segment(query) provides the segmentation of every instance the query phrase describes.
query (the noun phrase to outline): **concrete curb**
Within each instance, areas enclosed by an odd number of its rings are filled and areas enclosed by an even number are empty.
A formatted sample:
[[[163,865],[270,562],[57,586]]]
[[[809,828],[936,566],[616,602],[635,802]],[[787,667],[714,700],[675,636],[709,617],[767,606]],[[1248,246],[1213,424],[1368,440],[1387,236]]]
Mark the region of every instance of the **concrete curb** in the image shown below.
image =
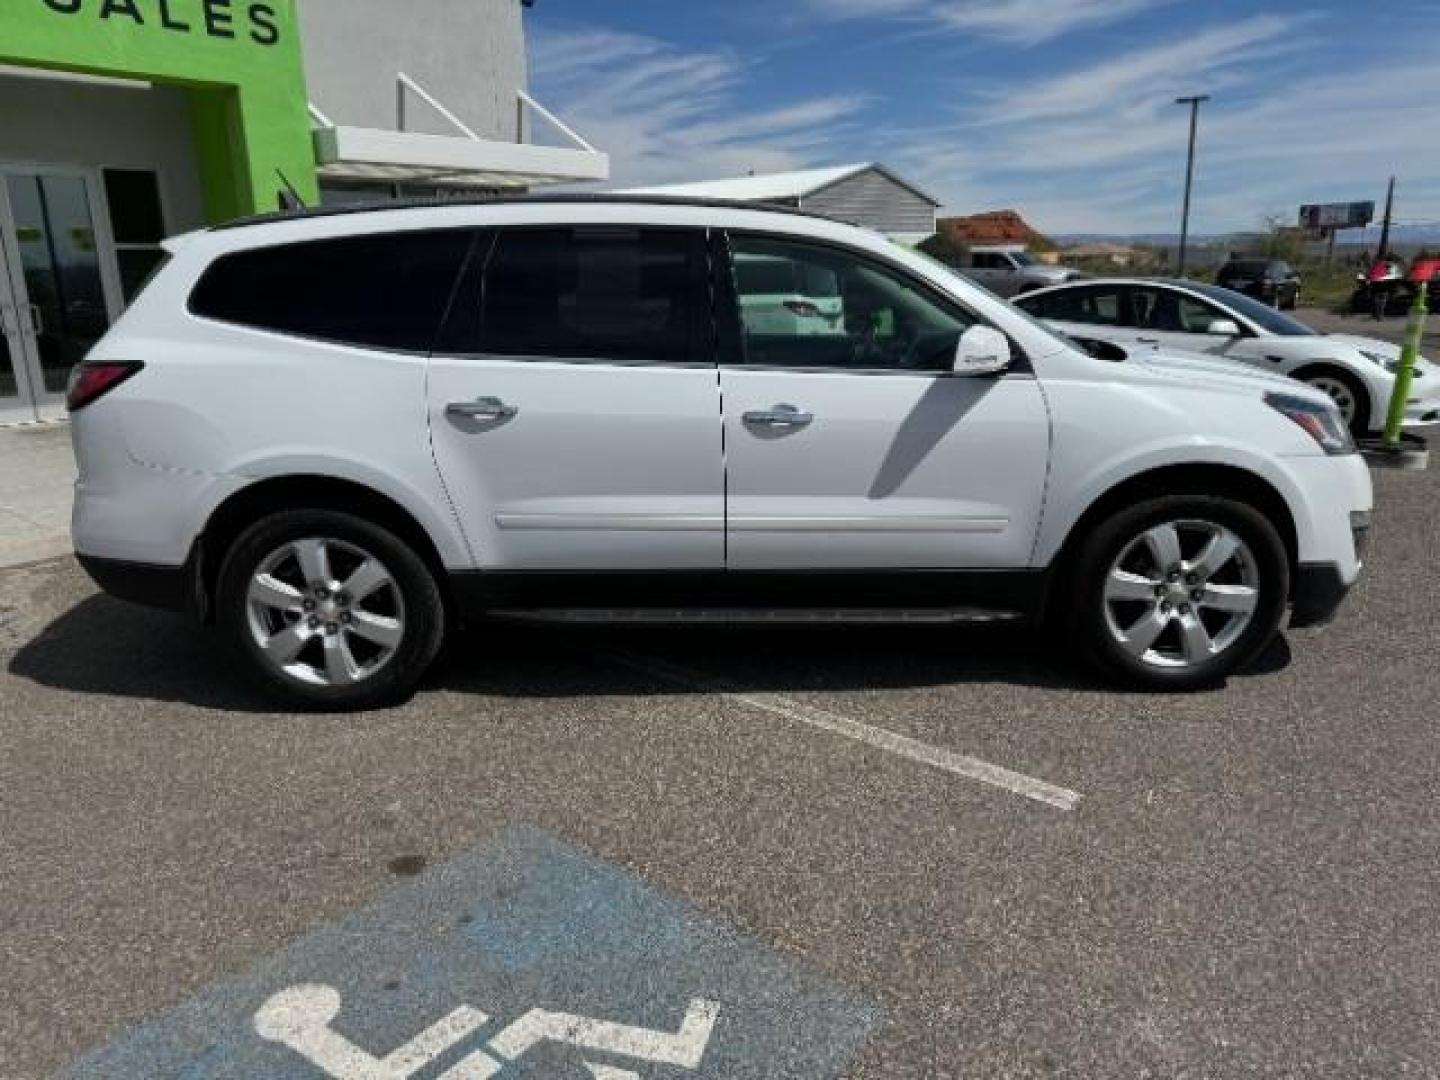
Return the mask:
[[[1408,433],[1402,433],[1400,443],[1394,447],[1385,446],[1380,439],[1369,439],[1360,441],[1360,450],[1370,468],[1404,471],[1422,471],[1428,469],[1428,443],[1424,438]]]

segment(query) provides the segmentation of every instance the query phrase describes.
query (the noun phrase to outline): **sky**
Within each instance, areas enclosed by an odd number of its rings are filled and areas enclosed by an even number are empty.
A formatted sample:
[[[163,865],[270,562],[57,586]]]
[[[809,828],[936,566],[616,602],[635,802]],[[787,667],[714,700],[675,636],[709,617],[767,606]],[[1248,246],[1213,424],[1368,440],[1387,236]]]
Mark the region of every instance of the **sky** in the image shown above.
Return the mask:
[[[1440,222],[1440,2],[1433,0],[672,0],[539,0],[527,14],[531,93],[612,158],[612,188],[866,161],[882,161],[944,202],[945,215],[1014,207],[1046,233],[1141,233],[1179,230],[1189,110],[1173,102],[1180,95],[1210,94],[1200,116],[1192,232],[1217,233],[1258,228],[1272,215],[1293,223],[1300,203],[1383,199],[1387,176],[1398,173],[1397,219]]]

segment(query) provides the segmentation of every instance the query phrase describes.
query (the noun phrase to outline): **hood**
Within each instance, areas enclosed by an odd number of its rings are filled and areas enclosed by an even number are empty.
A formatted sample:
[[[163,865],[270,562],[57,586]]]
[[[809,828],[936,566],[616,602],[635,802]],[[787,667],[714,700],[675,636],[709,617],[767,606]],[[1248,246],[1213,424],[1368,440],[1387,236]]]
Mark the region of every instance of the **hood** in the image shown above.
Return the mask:
[[[1130,351],[1128,361],[1147,370],[1211,388],[1250,394],[1278,391],[1324,404],[1330,402],[1328,396],[1288,377],[1253,368],[1238,361],[1217,358],[1209,354],[1173,349],[1160,351]]]
[[[1070,280],[1075,275],[1075,271],[1067,267],[1046,265],[1032,265],[1025,268],[1027,273],[1036,278],[1042,278],[1060,283]]]
[[[1358,335],[1342,334],[1327,334],[1325,339],[1342,343],[1363,351],[1375,354],[1398,363],[1402,350],[1400,346],[1390,342]],[[1435,366],[1421,356],[1417,361],[1415,370],[1417,374],[1431,376],[1435,373]]]

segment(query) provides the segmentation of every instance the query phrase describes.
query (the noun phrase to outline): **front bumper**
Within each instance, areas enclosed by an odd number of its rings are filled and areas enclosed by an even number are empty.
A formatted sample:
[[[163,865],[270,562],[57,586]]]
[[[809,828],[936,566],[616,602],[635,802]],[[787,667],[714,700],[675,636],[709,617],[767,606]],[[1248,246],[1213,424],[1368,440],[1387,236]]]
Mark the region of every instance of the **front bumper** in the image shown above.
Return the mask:
[[[1404,415],[1403,426],[1409,427],[1416,426],[1424,426],[1440,423],[1440,397],[1428,397],[1424,398],[1411,398],[1407,403]]]
[[[1293,584],[1290,626],[1296,628],[1323,626],[1332,621],[1351,589],[1351,585],[1345,582],[1338,567],[1331,564],[1302,564],[1297,569]]]
[[[1353,586],[1354,578],[1347,582],[1338,565],[1330,563],[1302,563],[1297,568],[1292,584],[1290,626],[1298,628],[1322,626],[1332,621]],[[1355,511],[1349,516],[1354,552],[1357,564],[1361,564],[1370,538],[1371,514],[1367,511]]]

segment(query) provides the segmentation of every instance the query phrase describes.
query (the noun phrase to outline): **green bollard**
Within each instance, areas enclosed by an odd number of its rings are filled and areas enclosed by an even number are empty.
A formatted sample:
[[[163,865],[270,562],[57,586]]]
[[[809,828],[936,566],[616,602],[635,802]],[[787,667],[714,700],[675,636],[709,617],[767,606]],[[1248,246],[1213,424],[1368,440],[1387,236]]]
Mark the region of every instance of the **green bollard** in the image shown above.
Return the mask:
[[[1405,340],[1400,359],[1383,437],[1383,446],[1388,450],[1395,450],[1399,447],[1405,408],[1412,389],[1414,365],[1418,357],[1428,314],[1428,283],[1422,282],[1419,286],[1414,303],[1410,310]]]

